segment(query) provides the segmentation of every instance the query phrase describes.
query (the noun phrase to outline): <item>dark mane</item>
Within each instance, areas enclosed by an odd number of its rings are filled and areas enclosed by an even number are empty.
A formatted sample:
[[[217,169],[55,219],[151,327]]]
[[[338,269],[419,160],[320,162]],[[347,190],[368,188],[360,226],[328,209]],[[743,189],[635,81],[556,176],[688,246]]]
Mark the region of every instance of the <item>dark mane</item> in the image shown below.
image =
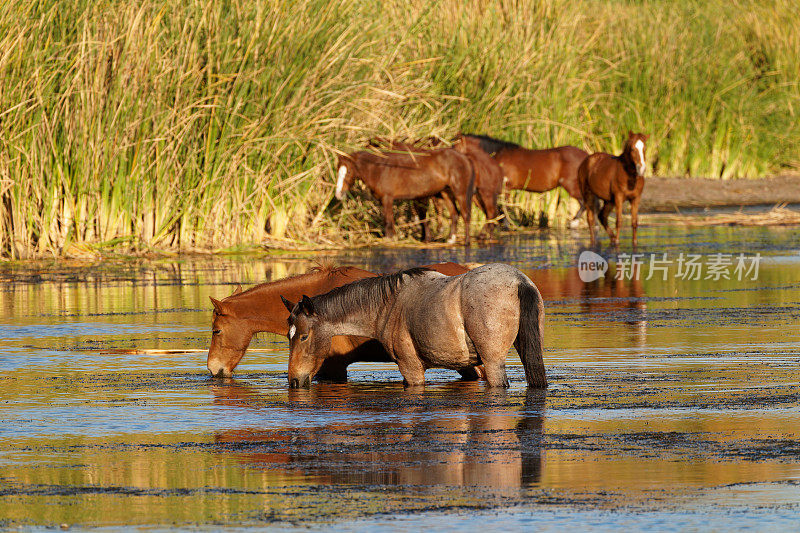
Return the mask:
[[[486,135],[468,134],[459,134],[461,135],[478,140],[481,149],[488,154],[492,155],[506,149],[513,149],[520,148],[520,145],[507,141],[497,139]]]
[[[355,310],[377,311],[385,305],[387,301],[393,297],[405,281],[404,276],[412,278],[419,276],[431,270],[427,268],[417,267],[392,274],[369,278],[364,278],[336,288],[327,293],[311,298],[315,312],[334,322],[343,320]]]

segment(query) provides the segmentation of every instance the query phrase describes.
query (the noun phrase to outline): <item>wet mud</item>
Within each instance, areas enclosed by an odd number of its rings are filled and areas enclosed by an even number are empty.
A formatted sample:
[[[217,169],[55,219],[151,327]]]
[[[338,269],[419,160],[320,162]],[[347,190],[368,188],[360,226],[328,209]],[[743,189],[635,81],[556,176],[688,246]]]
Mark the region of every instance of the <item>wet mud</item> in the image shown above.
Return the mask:
[[[210,323],[208,296],[225,296],[238,283],[251,284],[304,271],[311,264],[303,258],[145,263],[82,272],[80,279],[70,277],[71,265],[50,266],[33,282],[32,266],[5,266],[0,302],[4,310],[0,333],[0,526],[14,528],[131,526],[205,528],[239,525],[377,530],[413,527],[470,529],[479,524],[513,527],[618,529],[622,527],[782,527],[800,519],[800,259],[795,232],[785,228],[658,228],[643,231],[643,253],[760,253],[764,257],[758,280],[616,280],[610,275],[590,283],[581,282],[574,264],[585,239],[581,233],[522,235],[502,245],[472,250],[378,250],[337,255],[337,262],[382,270],[448,259],[464,262],[506,261],[523,269],[538,285],[546,302],[545,361],[551,386],[547,391],[528,390],[516,354],[509,356],[510,390],[491,390],[481,383],[459,381],[454,371],[428,370],[426,387],[404,389],[396,366],[370,363],[354,365],[347,384],[316,383],[306,390],[287,389],[287,339],[271,335],[259,335],[232,379],[211,379],[204,368]]]

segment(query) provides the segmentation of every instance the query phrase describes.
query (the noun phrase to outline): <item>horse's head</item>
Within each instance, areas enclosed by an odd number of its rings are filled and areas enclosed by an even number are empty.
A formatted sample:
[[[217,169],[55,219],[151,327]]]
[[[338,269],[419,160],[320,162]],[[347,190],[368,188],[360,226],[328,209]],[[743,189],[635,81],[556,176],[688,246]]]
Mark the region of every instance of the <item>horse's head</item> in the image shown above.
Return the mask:
[[[253,334],[244,326],[242,320],[233,315],[229,305],[225,302],[210,298],[213,305],[212,336],[207,359],[207,367],[212,375],[216,377],[230,377],[243,356]],[[239,294],[242,286],[237,286],[232,296]]]
[[[289,327],[288,336],[290,349],[288,373],[288,379],[291,388],[310,386],[311,380],[319,370],[326,356],[330,350],[330,339],[317,334],[315,328],[318,317],[315,312],[312,300],[305,294],[298,303],[294,304],[281,297],[284,304],[290,313],[288,320]]]
[[[337,179],[335,195],[337,200],[341,200],[345,194],[352,186],[356,177],[356,168],[355,163],[352,157],[346,154],[344,154],[339,156],[337,166]]]
[[[646,169],[645,148],[645,144],[649,136],[641,133],[634,133],[629,130],[623,153],[633,162],[636,168],[637,175],[643,176]]]

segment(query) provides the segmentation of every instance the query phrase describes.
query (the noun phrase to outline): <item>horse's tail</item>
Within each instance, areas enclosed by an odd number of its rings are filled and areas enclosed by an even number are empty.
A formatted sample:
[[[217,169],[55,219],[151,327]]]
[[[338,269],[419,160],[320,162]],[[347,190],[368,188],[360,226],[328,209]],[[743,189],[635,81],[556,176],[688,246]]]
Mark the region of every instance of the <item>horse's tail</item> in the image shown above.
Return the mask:
[[[540,293],[528,279],[520,280],[518,287],[518,296],[520,308],[519,329],[514,345],[519,355],[524,367],[527,382],[529,387],[538,388],[547,388],[547,382],[543,360],[542,346],[544,311],[542,299]]]

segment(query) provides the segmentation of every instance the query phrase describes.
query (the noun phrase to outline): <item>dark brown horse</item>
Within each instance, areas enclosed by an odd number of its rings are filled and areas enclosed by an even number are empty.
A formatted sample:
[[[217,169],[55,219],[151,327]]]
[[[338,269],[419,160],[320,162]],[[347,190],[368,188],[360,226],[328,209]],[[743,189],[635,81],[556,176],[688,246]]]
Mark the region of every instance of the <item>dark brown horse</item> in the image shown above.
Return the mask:
[[[553,148],[536,150],[523,148],[517,144],[500,140],[484,135],[461,134],[462,136],[471,139],[485,152],[493,157],[501,167],[505,178],[505,186],[509,189],[516,189],[534,192],[546,192],[561,186],[580,203],[580,209],[572,221],[577,222],[585,209],[585,204],[577,178],[577,170],[581,163],[587,156],[587,152],[572,146],[564,146]]]
[[[281,295],[298,300],[304,294],[315,295],[325,293],[332,289],[363,278],[376,277],[374,273],[354,267],[317,267],[305,274],[258,285],[246,291],[238,287],[232,295],[222,300],[210,299],[213,305],[212,334],[207,363],[208,370],[215,376],[230,376],[244,355],[254,334],[265,331],[285,336],[288,330],[287,319],[289,315],[281,301]],[[390,362],[389,356],[379,343],[362,338],[341,336],[333,339],[330,356],[317,375],[318,379],[337,381],[347,381],[347,365],[359,361]],[[455,263],[440,263],[427,267],[447,275],[456,275],[468,272],[468,268]],[[480,377],[467,373],[464,378]]]
[[[486,216],[487,222],[481,233],[493,238],[496,220],[500,213],[498,206],[498,199],[503,187],[503,173],[498,163],[481,149],[477,141],[469,137],[459,136],[454,139],[452,148],[466,156],[472,164],[475,175],[475,193],[474,200]],[[440,145],[440,140],[433,138],[424,138],[409,142],[385,139],[380,137],[370,140],[370,146],[411,154],[422,153],[431,148]],[[417,213],[423,225],[423,240],[427,241],[429,234],[427,223],[426,204],[417,204]],[[455,208],[445,195],[441,197],[452,218]]]
[[[581,188],[587,207],[587,220],[591,234],[592,243],[595,244],[594,218],[596,214],[609,235],[612,244],[618,244],[621,227],[623,203],[627,200],[631,206],[632,240],[634,247],[637,243],[638,210],[644,183],[643,175],[646,169],[645,144],[650,135],[629,132],[621,155],[615,156],[605,153],[595,153],[586,158],[579,168],[578,175]],[[616,206],[616,234],[608,227],[608,216],[612,208]],[[600,198],[605,202],[601,210],[599,207]]]
[[[431,197],[438,194],[448,196],[460,212],[465,225],[465,245],[470,245],[470,233],[471,205],[475,178],[471,163],[467,157],[453,149],[446,148],[416,153],[373,152],[363,151],[340,155],[337,166],[336,198],[341,200],[358,177],[363,181],[383,207],[386,238],[395,237],[393,206],[394,200],[408,200]],[[448,242],[454,242],[458,218],[453,216]]]
[[[330,353],[331,340],[337,335],[354,335],[378,339],[398,366],[406,385],[422,385],[425,381],[424,371],[428,368],[448,368],[463,371],[482,365],[486,380],[491,387],[509,387],[504,364],[511,345],[515,346],[523,364],[528,385],[537,388],[547,388],[542,352],[544,310],[540,293],[530,279],[514,267],[502,264],[482,265],[464,274],[450,277],[421,267],[385,276],[360,280],[313,298],[305,296],[295,304],[284,299],[284,303],[290,312],[288,333],[290,350],[288,379],[291,387],[307,386]]]

